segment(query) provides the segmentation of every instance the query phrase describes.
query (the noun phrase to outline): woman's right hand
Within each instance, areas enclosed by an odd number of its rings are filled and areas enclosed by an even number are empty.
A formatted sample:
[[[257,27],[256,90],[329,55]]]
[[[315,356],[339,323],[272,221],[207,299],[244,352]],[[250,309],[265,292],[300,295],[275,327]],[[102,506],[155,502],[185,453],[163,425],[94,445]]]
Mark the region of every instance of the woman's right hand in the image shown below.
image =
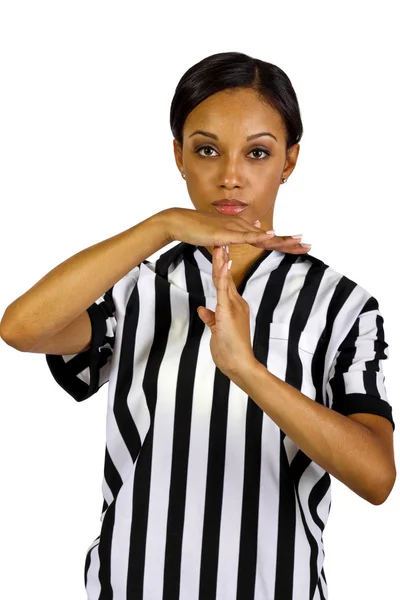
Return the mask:
[[[272,249],[287,253],[300,254],[307,253],[310,249],[300,245],[301,239],[295,239],[290,236],[269,235],[258,227],[249,223],[243,218],[238,215],[233,216],[229,215],[213,214],[200,210],[174,207],[163,211],[166,226],[170,242],[175,241],[180,241],[203,247],[220,246],[246,243],[259,248]]]

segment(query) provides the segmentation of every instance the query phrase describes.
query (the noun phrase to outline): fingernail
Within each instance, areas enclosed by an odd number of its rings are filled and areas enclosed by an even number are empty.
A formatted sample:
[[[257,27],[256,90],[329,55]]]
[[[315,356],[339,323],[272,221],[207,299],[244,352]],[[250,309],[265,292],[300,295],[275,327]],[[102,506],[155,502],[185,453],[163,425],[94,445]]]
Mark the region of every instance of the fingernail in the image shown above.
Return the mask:
[[[253,222],[253,225],[259,227],[261,226],[261,224],[259,220],[255,220],[257,221]]]
[[[301,235],[295,235],[291,236],[292,238],[297,239],[301,239],[303,235],[304,234],[299,234]]]
[[[311,244],[301,243],[299,244],[306,248],[311,248]]]
[[[228,270],[230,270],[232,264],[232,260],[229,260],[228,265]]]
[[[269,235],[275,235],[275,231],[274,230],[270,230],[265,232]]]

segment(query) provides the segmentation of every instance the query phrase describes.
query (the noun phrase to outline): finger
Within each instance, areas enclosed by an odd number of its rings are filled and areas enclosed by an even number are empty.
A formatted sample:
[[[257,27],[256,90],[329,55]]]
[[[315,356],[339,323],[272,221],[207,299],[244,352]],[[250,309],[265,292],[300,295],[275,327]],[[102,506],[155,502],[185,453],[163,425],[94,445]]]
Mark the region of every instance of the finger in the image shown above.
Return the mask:
[[[278,236],[278,244],[280,244],[283,251],[291,253],[302,253],[309,252],[310,248],[311,248],[311,244],[307,244],[302,241],[302,236],[297,236],[297,238],[292,236]]]
[[[226,251],[225,246],[214,246],[213,257],[213,276],[215,277],[216,281],[220,283],[224,281],[230,273],[227,268],[228,262],[227,257],[228,255]]]
[[[309,252],[311,249],[312,245],[307,245],[298,244],[300,245],[296,246],[286,249],[285,252],[295,254],[303,254]]]
[[[225,244],[240,244],[247,243],[253,245],[258,245],[258,247],[263,247],[263,244],[274,238],[275,234],[273,231],[265,231],[254,225],[252,230],[248,228],[253,226],[251,225],[247,223],[246,228],[236,229],[230,228],[230,232],[231,236],[229,240],[225,239],[217,242],[218,246]]]
[[[253,242],[251,245],[261,248],[269,249],[273,249],[287,253],[300,254],[306,253],[310,251],[311,245],[303,246],[301,239],[296,239],[291,236],[275,236],[269,240],[261,240],[257,242]]]
[[[226,251],[224,246],[214,247],[213,262],[213,277],[214,283],[218,292],[218,302],[224,306],[229,300],[229,293],[234,285],[233,279],[230,270],[228,269],[229,259],[228,253]]]

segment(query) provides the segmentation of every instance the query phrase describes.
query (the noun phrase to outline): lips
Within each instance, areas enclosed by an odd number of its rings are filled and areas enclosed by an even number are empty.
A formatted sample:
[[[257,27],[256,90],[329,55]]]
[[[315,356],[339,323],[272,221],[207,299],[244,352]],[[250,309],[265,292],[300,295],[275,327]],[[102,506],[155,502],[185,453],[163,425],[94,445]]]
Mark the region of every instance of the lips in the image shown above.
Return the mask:
[[[239,200],[235,199],[222,199],[211,204],[215,205],[220,206],[222,205],[227,206],[246,206],[247,204]]]

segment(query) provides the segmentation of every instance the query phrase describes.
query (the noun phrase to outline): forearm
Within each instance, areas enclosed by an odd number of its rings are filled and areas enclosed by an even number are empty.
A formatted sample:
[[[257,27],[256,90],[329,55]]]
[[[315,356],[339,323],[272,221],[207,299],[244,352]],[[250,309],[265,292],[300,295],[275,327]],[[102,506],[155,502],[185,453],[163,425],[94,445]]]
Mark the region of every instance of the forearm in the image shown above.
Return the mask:
[[[312,400],[290,385],[269,372],[265,366],[255,359],[254,363],[237,376],[229,378],[245,392],[308,457],[329,473],[338,479],[358,495],[373,504],[379,503],[376,492],[387,488],[386,473],[386,457],[378,439],[371,430],[347,417]]]
[[[2,338],[13,342],[21,349],[29,349],[59,332],[83,312],[106,291],[136,266],[170,241],[164,220],[164,210],[112,237],[100,242],[81,251],[64,261],[48,273],[31,288],[7,307],[0,325],[0,334]]]

